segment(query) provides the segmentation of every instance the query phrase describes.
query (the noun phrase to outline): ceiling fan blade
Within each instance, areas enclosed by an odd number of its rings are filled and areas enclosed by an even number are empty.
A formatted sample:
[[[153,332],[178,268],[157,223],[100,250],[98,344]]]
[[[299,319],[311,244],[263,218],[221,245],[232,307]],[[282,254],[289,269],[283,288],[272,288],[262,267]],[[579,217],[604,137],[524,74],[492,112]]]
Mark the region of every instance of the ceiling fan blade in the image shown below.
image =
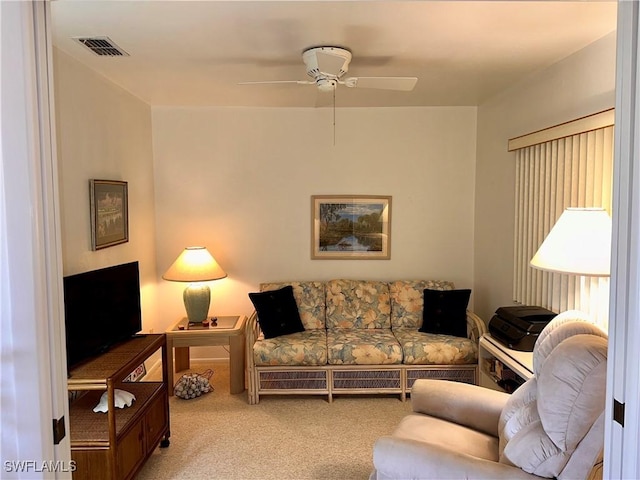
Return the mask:
[[[351,77],[344,80],[344,82],[340,82],[351,88],[368,88],[392,90],[407,91],[412,91],[418,80],[416,77]]]
[[[270,84],[296,84],[309,85],[313,85],[316,83],[313,81],[309,81],[292,80],[288,81],[257,81],[239,82],[238,85],[249,85]]]

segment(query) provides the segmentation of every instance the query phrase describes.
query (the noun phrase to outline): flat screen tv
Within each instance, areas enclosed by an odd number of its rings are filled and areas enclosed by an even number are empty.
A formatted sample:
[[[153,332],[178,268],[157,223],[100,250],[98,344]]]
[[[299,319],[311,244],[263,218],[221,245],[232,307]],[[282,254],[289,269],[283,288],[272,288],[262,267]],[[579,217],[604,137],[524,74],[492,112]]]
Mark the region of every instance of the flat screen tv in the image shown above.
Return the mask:
[[[67,364],[69,370],[88,359],[106,351],[115,344],[134,336],[142,329],[141,320],[139,268],[138,261],[63,277]]]

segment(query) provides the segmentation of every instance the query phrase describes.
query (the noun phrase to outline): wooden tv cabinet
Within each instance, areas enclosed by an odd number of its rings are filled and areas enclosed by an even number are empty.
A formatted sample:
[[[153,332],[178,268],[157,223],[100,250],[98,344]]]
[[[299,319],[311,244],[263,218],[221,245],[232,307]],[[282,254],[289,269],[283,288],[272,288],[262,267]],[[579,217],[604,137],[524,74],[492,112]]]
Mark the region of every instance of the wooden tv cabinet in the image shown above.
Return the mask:
[[[71,457],[76,463],[76,469],[72,477],[77,480],[127,480],[133,478],[157,446],[165,447],[169,445],[170,429],[167,378],[167,353],[166,338],[164,334],[148,334],[133,338],[115,346],[105,353],[69,371],[68,391],[83,393],[69,405]],[[160,349],[162,357],[162,382],[122,382],[125,378],[147,359]],[[136,399],[130,407],[114,408],[114,392],[116,388],[133,393]],[[109,408],[107,413],[94,413],[93,409],[107,390]]]

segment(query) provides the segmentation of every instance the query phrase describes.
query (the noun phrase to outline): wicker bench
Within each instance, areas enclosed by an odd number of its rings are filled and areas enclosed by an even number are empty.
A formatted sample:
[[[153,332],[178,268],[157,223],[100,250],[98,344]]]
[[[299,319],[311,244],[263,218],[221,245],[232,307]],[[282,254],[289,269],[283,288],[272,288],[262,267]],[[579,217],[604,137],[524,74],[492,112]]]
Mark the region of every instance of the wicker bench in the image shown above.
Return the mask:
[[[486,325],[478,316],[466,310],[467,336],[463,337],[419,332],[423,316],[423,290],[454,290],[453,282],[442,281],[396,281],[333,280],[326,282],[312,281],[260,284],[261,291],[276,290],[288,285],[293,286],[293,293],[305,331],[266,339],[260,329],[256,312],[252,314],[246,326],[249,404],[257,404],[261,395],[283,395],[296,394],[327,395],[330,402],[336,394],[399,394],[404,401],[415,380],[422,378],[446,379],[476,384],[478,376],[477,357],[479,337],[486,332]]]

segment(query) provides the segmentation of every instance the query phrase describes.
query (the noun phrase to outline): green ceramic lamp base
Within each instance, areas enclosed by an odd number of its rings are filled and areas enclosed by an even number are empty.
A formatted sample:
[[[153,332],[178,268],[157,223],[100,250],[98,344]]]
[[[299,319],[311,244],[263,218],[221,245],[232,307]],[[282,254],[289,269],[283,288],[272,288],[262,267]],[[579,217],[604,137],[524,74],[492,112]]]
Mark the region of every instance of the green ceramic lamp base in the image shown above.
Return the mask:
[[[184,290],[183,297],[189,323],[201,323],[207,320],[210,302],[210,288],[208,285],[201,283],[192,283]]]

